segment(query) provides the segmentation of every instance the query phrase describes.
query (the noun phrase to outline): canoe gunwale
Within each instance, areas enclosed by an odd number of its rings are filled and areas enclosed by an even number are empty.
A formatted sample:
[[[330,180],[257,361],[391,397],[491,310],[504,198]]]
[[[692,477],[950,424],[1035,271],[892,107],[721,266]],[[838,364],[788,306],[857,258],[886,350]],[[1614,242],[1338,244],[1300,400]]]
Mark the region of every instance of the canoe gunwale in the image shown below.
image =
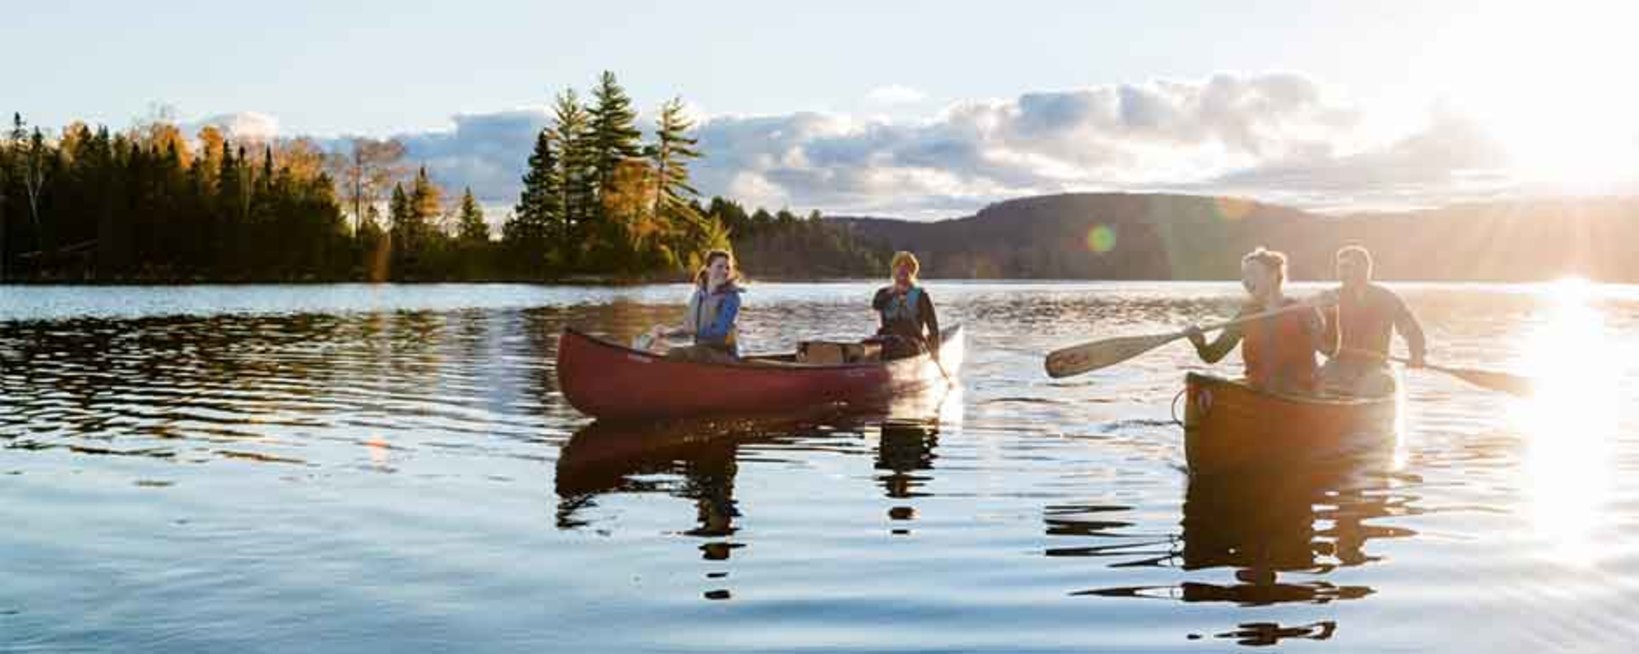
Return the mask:
[[[833,364],[818,364],[765,360],[770,357],[794,357],[796,353],[774,353],[741,356],[739,362],[682,360],[670,359],[665,355],[637,349],[599,337],[573,327],[564,327],[560,339],[573,336],[591,344],[654,361],[705,367],[716,367],[736,369],[795,371],[803,370],[829,371],[882,368],[909,363],[920,365],[931,360],[931,356],[926,353],[900,359]],[[961,335],[962,326],[958,324],[941,331],[941,349]]]
[[[1379,397],[1357,397],[1332,395],[1324,396],[1311,396],[1282,393],[1253,387],[1241,379],[1232,379],[1211,374],[1191,371],[1186,374],[1186,389],[1199,386],[1232,386],[1244,391],[1269,399],[1311,406],[1346,408],[1362,408],[1395,402],[1399,399],[1397,394],[1391,394]]]

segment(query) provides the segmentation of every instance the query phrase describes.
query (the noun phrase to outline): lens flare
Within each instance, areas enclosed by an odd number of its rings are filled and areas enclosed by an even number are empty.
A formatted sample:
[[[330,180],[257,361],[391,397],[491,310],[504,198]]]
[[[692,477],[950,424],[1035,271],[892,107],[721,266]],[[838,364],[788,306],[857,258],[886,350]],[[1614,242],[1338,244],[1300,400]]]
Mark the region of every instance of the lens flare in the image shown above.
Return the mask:
[[[1225,221],[1238,221],[1250,213],[1255,206],[1254,202],[1245,199],[1229,197],[1219,197],[1215,201],[1218,216]]]
[[[1086,237],[1086,242],[1088,250],[1096,254],[1102,254],[1112,251],[1116,244],[1116,232],[1112,227],[1101,224],[1090,229]]]

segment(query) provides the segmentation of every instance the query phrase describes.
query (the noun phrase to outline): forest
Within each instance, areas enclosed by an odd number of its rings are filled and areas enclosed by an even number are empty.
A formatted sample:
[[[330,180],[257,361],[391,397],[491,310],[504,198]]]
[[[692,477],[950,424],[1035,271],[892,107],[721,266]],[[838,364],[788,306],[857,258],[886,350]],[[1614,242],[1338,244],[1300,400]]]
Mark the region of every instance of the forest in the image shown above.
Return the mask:
[[[52,132],[30,124],[17,112],[0,140],[0,282],[128,283],[397,281],[600,281],[685,279],[709,248],[732,248],[750,276],[797,278],[879,275],[886,259],[882,246],[860,240],[849,227],[809,214],[746,208],[726,197],[703,198],[691,182],[689,166],[705,157],[680,98],[661,105],[646,136],[628,94],[611,72],[602,73],[583,101],[576,89],[565,89],[554,98],[551,123],[540,131],[523,169],[519,197],[493,234],[483,206],[468,188],[452,193],[399,140],[352,137],[330,146],[310,136],[260,140],[235,136],[208,124],[188,135],[174,119],[152,118],[121,131],[76,121]]]

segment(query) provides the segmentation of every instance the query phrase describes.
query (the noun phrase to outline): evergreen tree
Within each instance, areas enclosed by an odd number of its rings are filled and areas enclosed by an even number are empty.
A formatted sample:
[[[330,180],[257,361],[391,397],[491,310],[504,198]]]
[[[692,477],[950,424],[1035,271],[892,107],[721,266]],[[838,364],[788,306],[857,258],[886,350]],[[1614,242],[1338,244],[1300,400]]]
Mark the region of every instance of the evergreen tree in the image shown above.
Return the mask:
[[[458,211],[459,238],[463,243],[472,244],[487,244],[489,240],[489,229],[484,217],[482,209],[468,187],[464,192]]]
[[[410,190],[405,190],[402,184],[395,184],[390,201],[390,213],[392,224],[390,236],[392,250],[391,277],[399,279],[424,279],[431,270],[441,244],[439,240],[442,234],[435,226],[442,210],[442,192],[430,179],[423,165],[412,180]]]
[[[261,173],[258,178],[258,184],[264,187],[270,186],[274,180],[275,172],[274,167],[273,154],[271,146],[264,146],[264,158]]]
[[[649,166],[640,158],[644,153],[634,111],[629,97],[611,72],[604,71],[594,89],[587,112],[589,119],[587,138],[591,188],[596,193],[585,231],[585,242],[590,254],[582,268],[604,271],[630,271],[647,259],[645,251],[651,243],[664,243],[670,240],[666,225],[656,223],[649,203],[643,201],[651,187]]]
[[[414,229],[412,223],[414,219],[411,212],[409,198],[403,187],[402,183],[395,183],[391,192],[388,204],[388,217],[389,233],[393,238],[395,248],[403,247],[407,238],[407,233]]]
[[[662,216],[686,216],[693,213],[692,201],[698,196],[698,192],[689,182],[688,162],[701,156],[697,146],[698,140],[687,133],[694,126],[683,114],[683,106],[680,99],[674,99],[663,105],[658,121],[655,146],[650,150],[650,158],[656,172],[653,213]]]
[[[7,209],[7,192],[10,181],[10,170],[12,166],[10,148],[7,142],[0,140],[0,283],[4,283],[7,278],[7,264],[10,259],[8,255],[7,224],[9,213]],[[21,122],[20,113],[15,113],[16,122]]]
[[[420,232],[417,236],[425,236],[427,231],[436,231],[437,222],[442,212],[443,200],[443,190],[431,181],[426,167],[422,165],[413,181],[408,197],[411,213]]]
[[[376,282],[388,281],[391,268],[392,246],[390,233],[381,228],[379,211],[375,204],[364,206],[365,214],[356,233],[355,243],[357,248],[355,260],[359,262],[359,276],[367,281]],[[403,191],[400,186],[397,194],[400,198],[399,206],[405,204],[402,200]]]
[[[556,261],[560,266],[573,267],[580,265],[580,254],[590,234],[590,225],[597,212],[596,176],[592,166],[592,151],[589,132],[589,116],[579,102],[576,94],[571,88],[559,95],[555,103],[555,124],[551,136],[557,145],[556,186],[560,196],[557,207],[561,227],[560,234],[549,234],[557,252]]]
[[[699,211],[696,201],[699,192],[690,184],[688,164],[702,155],[697,147],[698,140],[688,134],[693,125],[684,114],[684,107],[680,99],[675,98],[662,106],[657,123],[656,142],[650,150],[650,158],[655,172],[652,213],[659,222],[671,225],[677,237],[671,248],[679,254],[678,262],[689,268],[698,267],[706,251],[729,246],[728,230],[712,216]]]
[[[539,133],[523,179],[523,188],[513,214],[504,226],[503,238],[513,259],[513,264],[520,272],[531,273],[547,259],[547,245],[550,238],[560,242],[567,237],[558,157],[551,130],[543,128]]]
[[[213,203],[214,211],[213,221],[217,239],[211,246],[216,260],[214,267],[219,275],[231,275],[238,267],[241,242],[240,236],[244,227],[241,208],[244,184],[241,165],[231,145],[225,144],[217,175],[217,185]]]
[[[591,165],[599,190],[609,182],[618,167],[624,160],[642,156],[641,133],[636,126],[636,113],[631,107],[631,99],[617,82],[613,72],[604,71],[592,93],[592,104],[587,111],[590,121],[590,135]]]

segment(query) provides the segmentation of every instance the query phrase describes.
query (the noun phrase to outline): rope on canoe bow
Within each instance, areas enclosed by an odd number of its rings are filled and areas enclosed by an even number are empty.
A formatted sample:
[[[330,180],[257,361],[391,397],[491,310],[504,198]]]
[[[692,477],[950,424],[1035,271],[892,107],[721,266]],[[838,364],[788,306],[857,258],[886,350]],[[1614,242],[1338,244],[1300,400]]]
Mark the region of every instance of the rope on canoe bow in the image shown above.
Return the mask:
[[[1179,419],[1178,412],[1178,405],[1179,399],[1183,397],[1187,392],[1187,387],[1179,391],[1172,400],[1169,406],[1171,414],[1171,418],[1172,422],[1182,427],[1185,424]]]

